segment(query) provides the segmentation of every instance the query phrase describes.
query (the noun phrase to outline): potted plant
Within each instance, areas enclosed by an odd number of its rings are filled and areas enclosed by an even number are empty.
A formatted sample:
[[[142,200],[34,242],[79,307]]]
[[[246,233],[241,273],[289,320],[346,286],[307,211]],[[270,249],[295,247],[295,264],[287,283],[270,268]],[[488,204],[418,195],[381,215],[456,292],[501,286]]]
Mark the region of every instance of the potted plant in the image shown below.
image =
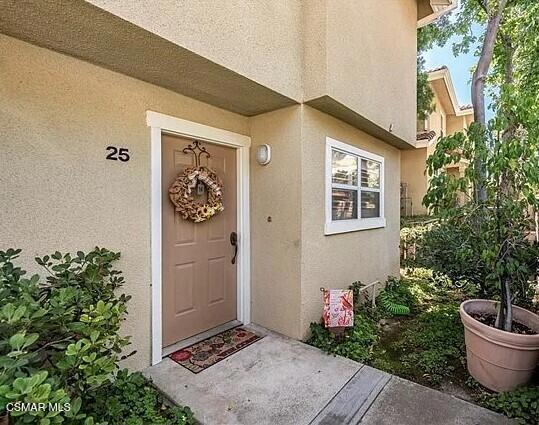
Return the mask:
[[[534,224],[532,212],[539,206],[536,194],[539,187],[539,161],[538,144],[524,130],[515,128],[503,131],[487,131],[474,123],[465,134],[461,133],[441,139],[427,162],[431,181],[424,202],[441,216],[442,225],[462,238],[453,255],[469,264],[471,268],[481,262],[485,271],[481,288],[483,295],[492,299],[476,299],[463,302],[460,307],[460,314],[464,326],[468,369],[471,375],[484,386],[495,391],[507,391],[529,381],[539,361],[539,315],[514,304],[530,306],[533,296],[534,276],[538,268],[539,247],[533,235]],[[451,165],[463,161],[470,162],[463,176],[455,177],[442,171]],[[479,179],[487,195],[481,200],[472,194],[470,188],[477,187]],[[473,161],[476,156],[481,157],[485,173],[478,173]],[[489,140],[487,149],[478,150],[477,138],[485,138]],[[462,199],[462,194],[466,194],[466,201],[458,203],[457,199]]]
[[[539,206],[537,196],[539,185],[539,143],[523,127],[500,120],[492,123],[489,131],[474,123],[465,134],[461,133],[441,139],[427,162],[431,183],[424,202],[441,217],[442,225],[461,237],[453,255],[466,262],[476,271],[479,262],[485,272],[481,288],[483,295],[489,299],[476,299],[463,302],[460,307],[460,314],[465,330],[468,372],[481,384],[494,391],[510,390],[529,381],[539,361],[539,316],[523,306],[530,307],[535,283],[533,278],[538,269],[539,245],[533,236],[535,225],[532,214]],[[452,165],[464,161],[470,163],[462,176],[456,177],[443,171]],[[485,196],[480,199],[470,189],[480,185],[485,189]],[[474,160],[480,156],[483,171],[479,172]],[[477,140],[486,138],[488,142],[481,148]],[[464,193],[466,201],[458,203]],[[501,126],[502,130],[496,131],[496,126]]]
[[[533,20],[535,4],[503,1],[496,2],[471,2],[465,6],[453,28],[466,31],[470,19],[477,19],[484,24],[485,31],[472,79],[471,93],[474,112],[474,122],[465,133],[439,139],[434,153],[427,160],[427,170],[432,179],[424,203],[441,216],[442,224],[450,232],[438,232],[441,236],[451,239],[453,249],[444,260],[466,264],[480,276],[473,280],[486,299],[465,301],[459,308],[465,331],[468,369],[471,375],[483,385],[495,391],[510,390],[529,381],[539,361],[539,316],[529,310],[539,257],[538,241],[532,236],[535,224],[531,216],[538,210],[539,178],[539,113],[536,94],[539,86],[539,74],[533,65],[537,59],[536,38],[537,23]],[[494,87],[491,94],[494,117],[487,125],[486,116],[485,87]],[[445,169],[466,164],[463,175],[451,176]],[[469,46],[473,37],[463,37],[461,48]]]

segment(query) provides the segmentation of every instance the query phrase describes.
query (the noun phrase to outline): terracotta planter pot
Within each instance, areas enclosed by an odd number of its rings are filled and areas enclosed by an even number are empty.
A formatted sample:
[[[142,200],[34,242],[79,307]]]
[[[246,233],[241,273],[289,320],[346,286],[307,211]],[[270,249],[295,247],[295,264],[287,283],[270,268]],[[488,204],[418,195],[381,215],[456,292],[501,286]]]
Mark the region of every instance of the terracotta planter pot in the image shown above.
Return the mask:
[[[471,313],[496,314],[498,303],[493,301],[485,300],[469,300],[462,303],[460,307],[460,316],[465,329],[465,337],[468,371],[476,380],[486,387],[497,392],[512,390],[518,386],[525,384],[530,380],[539,361],[539,335],[524,335],[507,332],[488,326],[476,320],[470,316]],[[539,333],[539,316],[520,307],[513,306],[513,320],[525,325]]]

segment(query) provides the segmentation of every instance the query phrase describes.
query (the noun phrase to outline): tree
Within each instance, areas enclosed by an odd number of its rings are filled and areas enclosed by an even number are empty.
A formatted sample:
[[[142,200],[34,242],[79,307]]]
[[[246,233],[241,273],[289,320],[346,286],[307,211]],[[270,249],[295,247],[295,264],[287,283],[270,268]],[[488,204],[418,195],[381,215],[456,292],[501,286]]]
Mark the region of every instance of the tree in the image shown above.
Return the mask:
[[[428,75],[424,67],[425,60],[420,53],[418,53],[417,60],[417,116],[418,120],[425,120],[434,109],[434,102],[433,104],[434,93],[431,88],[428,81]]]
[[[441,23],[429,31],[435,43],[446,43],[449,34],[461,34],[461,39],[454,46],[454,52],[467,51],[474,42],[479,41],[478,62],[472,77],[472,101],[474,108],[475,122],[466,133],[462,133],[441,139],[428,163],[428,171],[433,177],[424,202],[454,225],[464,229],[473,243],[467,243],[462,255],[481,260],[488,265],[490,272],[488,278],[500,288],[501,300],[496,326],[510,332],[512,325],[512,286],[525,285],[537,266],[537,244],[531,245],[526,235],[531,227],[529,211],[539,207],[536,196],[539,191],[539,112],[538,108],[539,70],[539,3],[533,0],[465,0],[458,16],[452,21]],[[440,173],[446,166],[462,160],[471,161],[464,177],[456,178]],[[487,124],[485,109],[485,91],[488,86],[494,95],[494,119]],[[466,192],[469,187],[474,187],[473,195],[464,206],[457,206],[454,201],[457,192]],[[478,38],[473,34],[472,27],[474,23],[482,24],[485,32]]]

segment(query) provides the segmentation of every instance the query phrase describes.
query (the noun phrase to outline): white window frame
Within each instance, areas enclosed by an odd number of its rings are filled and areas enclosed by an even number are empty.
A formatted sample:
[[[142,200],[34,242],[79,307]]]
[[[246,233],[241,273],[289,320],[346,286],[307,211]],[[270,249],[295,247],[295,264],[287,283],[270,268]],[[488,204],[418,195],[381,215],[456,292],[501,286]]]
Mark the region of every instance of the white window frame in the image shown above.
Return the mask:
[[[329,235],[357,231],[387,227],[384,209],[385,186],[384,181],[384,157],[366,151],[353,146],[328,137],[326,137],[325,180],[325,234]],[[337,220],[332,220],[332,187],[350,188],[345,186],[332,183],[332,150],[335,149],[358,157],[358,183],[357,190],[358,192],[357,219]],[[361,159],[376,161],[380,164],[380,185],[379,189],[365,188],[366,190],[380,193],[380,217],[366,218],[361,218]]]

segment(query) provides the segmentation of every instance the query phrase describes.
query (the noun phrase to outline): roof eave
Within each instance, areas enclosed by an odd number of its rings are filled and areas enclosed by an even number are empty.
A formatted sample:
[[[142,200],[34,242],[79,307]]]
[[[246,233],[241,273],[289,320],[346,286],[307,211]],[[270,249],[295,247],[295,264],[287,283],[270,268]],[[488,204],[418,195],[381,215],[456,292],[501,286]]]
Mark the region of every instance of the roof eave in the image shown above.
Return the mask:
[[[443,79],[444,83],[450,102],[452,108],[451,115],[460,116],[464,116],[468,115],[473,114],[474,110],[471,108],[461,109],[457,97],[454,85],[452,81],[451,75],[448,68],[444,66],[439,69],[429,72],[428,73],[428,81],[431,82],[439,79]]]
[[[417,21],[417,27],[420,28],[430,24],[458,7],[458,0],[450,0],[452,3],[446,6],[433,6],[433,13],[422,18]]]

